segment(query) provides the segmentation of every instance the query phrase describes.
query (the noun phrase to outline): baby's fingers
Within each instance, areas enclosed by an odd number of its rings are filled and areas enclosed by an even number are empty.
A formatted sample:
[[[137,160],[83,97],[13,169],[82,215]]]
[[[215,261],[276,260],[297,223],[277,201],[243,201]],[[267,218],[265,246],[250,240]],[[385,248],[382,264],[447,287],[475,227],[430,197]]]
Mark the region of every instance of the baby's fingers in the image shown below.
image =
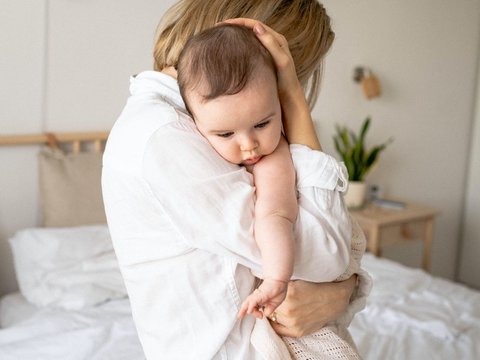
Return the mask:
[[[248,302],[248,308],[247,313],[253,315],[258,318],[262,318],[263,316],[262,312],[260,310],[259,312],[259,307],[261,304],[261,294],[257,288],[251,295],[249,295],[246,301]]]
[[[238,314],[238,318],[241,319],[247,314],[250,314],[256,317],[261,319],[263,318],[263,314],[259,309],[259,308],[261,301],[261,293],[257,290],[256,289],[255,292],[248,296],[242,304]]]
[[[246,314],[248,309],[248,305],[245,300],[245,302],[243,302],[239,311],[237,315],[238,319],[243,319],[243,318]]]
[[[264,314],[257,308],[254,308],[253,312],[250,314],[252,315],[259,319],[262,319]]]
[[[254,314],[257,309],[257,303],[253,297],[253,295],[249,295],[242,304],[238,314],[237,316],[240,320],[241,319],[247,314]]]

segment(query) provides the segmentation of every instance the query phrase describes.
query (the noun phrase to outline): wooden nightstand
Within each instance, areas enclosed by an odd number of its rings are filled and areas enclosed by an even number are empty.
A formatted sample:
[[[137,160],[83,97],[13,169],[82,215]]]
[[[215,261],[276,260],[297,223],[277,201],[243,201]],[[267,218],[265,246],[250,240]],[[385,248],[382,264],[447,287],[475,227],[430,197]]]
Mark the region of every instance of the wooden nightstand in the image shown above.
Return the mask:
[[[434,218],[440,212],[436,209],[408,202],[405,202],[405,208],[399,209],[395,209],[380,207],[371,203],[366,205],[363,209],[351,211],[351,215],[356,219],[366,235],[367,239],[367,250],[376,256],[381,256],[382,246],[412,239],[420,237],[423,241],[423,258],[422,265],[424,270],[428,271],[430,267],[431,246],[433,236]],[[389,236],[385,236],[388,231],[390,231]]]

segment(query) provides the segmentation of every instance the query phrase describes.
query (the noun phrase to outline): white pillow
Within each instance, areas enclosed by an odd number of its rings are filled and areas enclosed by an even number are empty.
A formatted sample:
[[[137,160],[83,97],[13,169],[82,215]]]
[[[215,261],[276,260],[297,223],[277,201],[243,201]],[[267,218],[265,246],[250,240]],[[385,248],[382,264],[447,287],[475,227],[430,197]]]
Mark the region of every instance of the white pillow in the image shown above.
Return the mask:
[[[110,238],[109,232],[106,225],[66,228],[38,228],[26,229],[18,232],[9,240],[13,254],[17,278],[21,292],[28,301],[39,307],[51,306],[74,310],[97,304],[111,299],[125,297],[126,292]]]

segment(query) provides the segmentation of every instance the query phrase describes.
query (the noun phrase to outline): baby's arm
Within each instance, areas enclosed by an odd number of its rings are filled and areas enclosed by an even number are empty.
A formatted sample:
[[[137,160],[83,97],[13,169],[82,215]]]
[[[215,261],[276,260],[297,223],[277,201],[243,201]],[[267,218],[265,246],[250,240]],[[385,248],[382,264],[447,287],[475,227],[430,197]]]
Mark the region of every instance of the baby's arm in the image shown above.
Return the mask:
[[[239,312],[240,318],[249,313],[261,318],[262,314],[258,309],[259,305],[264,307],[263,314],[269,316],[281,303],[285,299],[288,282],[292,276],[294,261],[294,243],[293,228],[298,212],[298,206],[296,198],[295,173],[294,167],[286,140],[282,138],[276,150],[271,154],[263,158],[250,169],[253,173],[256,192],[254,236],[262,255],[263,271],[264,279],[260,287],[245,300]]]

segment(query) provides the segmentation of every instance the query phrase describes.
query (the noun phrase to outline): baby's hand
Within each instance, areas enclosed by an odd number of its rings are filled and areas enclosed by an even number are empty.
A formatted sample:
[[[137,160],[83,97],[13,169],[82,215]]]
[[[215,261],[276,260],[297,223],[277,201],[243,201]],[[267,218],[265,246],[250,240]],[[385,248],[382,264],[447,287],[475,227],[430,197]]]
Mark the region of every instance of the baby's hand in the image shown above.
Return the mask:
[[[251,314],[260,319],[262,319],[263,315],[270,316],[278,306],[282,303],[285,298],[287,293],[288,281],[277,280],[266,278],[258,288],[253,293],[248,296],[242,304],[238,314],[238,318],[241,319],[247,314]]]

